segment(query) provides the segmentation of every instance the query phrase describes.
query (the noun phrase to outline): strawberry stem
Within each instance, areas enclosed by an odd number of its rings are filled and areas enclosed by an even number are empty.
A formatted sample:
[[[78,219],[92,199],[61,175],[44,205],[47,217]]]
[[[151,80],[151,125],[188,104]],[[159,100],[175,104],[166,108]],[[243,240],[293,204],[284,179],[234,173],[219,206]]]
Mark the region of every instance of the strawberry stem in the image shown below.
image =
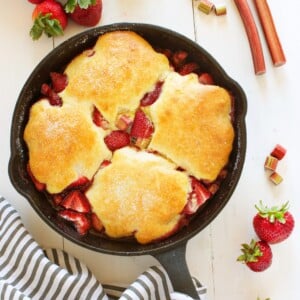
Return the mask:
[[[268,218],[271,223],[274,223],[276,220],[283,224],[286,222],[285,218],[285,214],[288,210],[288,206],[289,204],[288,202],[284,203],[281,207],[275,206],[269,208],[268,206],[264,205],[263,204],[261,200],[259,203],[259,205],[255,205],[255,207],[258,211],[259,215],[264,218]]]
[[[77,5],[82,9],[87,9],[88,7],[96,4],[96,0],[68,0],[66,4],[65,5],[65,9],[66,13],[73,13]]]

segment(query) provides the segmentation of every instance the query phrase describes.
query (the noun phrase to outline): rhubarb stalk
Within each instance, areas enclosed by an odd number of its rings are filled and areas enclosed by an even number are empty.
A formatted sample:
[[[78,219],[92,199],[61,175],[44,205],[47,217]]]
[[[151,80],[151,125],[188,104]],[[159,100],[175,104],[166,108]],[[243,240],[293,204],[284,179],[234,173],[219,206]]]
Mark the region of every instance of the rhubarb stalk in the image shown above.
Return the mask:
[[[248,4],[246,0],[234,0],[244,25],[249,42],[253,61],[255,74],[258,75],[265,73],[266,70],[263,52],[260,39],[256,25],[252,14]]]
[[[280,41],[276,30],[271,12],[268,4],[266,0],[254,0],[255,6],[261,23],[268,46],[272,59],[274,66],[280,66],[284,64],[285,64],[286,60]]]

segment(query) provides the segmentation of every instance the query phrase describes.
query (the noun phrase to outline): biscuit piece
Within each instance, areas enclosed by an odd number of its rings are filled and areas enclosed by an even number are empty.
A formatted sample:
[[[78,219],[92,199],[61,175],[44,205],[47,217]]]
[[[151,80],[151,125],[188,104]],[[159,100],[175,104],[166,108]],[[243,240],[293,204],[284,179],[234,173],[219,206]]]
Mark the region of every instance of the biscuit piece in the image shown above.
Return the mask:
[[[104,159],[110,159],[111,153],[107,148],[103,140],[104,135],[104,131],[92,122],[91,112],[84,107],[72,106],[64,104],[62,107],[56,106],[51,106],[47,100],[40,100],[31,107],[29,120],[25,128],[24,137],[29,150],[29,160],[30,168],[35,178],[40,182],[46,184],[48,192],[53,194],[60,192],[80,177],[84,176],[91,179]]]
[[[162,91],[158,99],[150,108],[150,113],[155,129],[149,148],[158,151],[197,178],[211,181],[215,180],[220,171],[227,163],[232,149],[232,145],[234,137],[234,132],[230,117],[231,107],[231,98],[228,92],[223,88],[216,86],[199,84],[197,76],[193,74],[182,76],[174,72],[169,74],[164,83]]]
[[[130,236],[134,234],[139,243],[145,244],[162,237],[171,232],[176,226],[181,218],[180,213],[183,209],[187,201],[188,194],[190,190],[190,184],[188,176],[184,172],[176,171],[176,166],[163,158],[150,153],[137,151],[130,147],[126,147],[114,152],[111,164],[100,170],[95,177],[92,185],[86,194],[95,212],[101,220],[108,236],[115,238]]]
[[[154,87],[156,82],[162,79],[170,69],[168,60],[165,56],[154,51],[150,44],[140,36],[133,32],[127,31],[115,31],[100,36],[94,48],[79,55],[68,65],[65,71],[68,77],[68,85],[61,94],[64,102],[78,102],[93,103],[111,125],[114,130],[116,119],[119,113],[133,114],[137,108],[140,100],[145,93],[151,91]]]

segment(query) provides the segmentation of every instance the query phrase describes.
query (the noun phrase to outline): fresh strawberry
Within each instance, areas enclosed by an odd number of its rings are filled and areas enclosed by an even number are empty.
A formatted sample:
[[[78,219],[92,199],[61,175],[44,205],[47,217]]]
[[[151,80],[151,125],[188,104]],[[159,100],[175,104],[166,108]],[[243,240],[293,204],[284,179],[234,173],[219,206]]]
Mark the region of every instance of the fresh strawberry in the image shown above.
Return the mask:
[[[203,203],[210,198],[212,194],[211,193],[203,184],[193,177],[191,179],[192,192],[189,195],[188,201],[186,205],[183,210],[183,213],[188,214],[194,214]]]
[[[34,4],[38,4],[44,1],[45,0],[29,0],[27,1]]]
[[[152,122],[148,119],[145,113],[140,109],[136,111],[135,117],[132,126],[130,135],[134,138],[147,138],[151,137],[152,133],[153,133],[154,129]]]
[[[108,135],[104,138],[104,140],[108,148],[112,151],[119,149],[126,146],[130,144],[130,137],[128,133],[124,131],[120,130],[115,130],[117,131],[113,131]]]
[[[245,263],[252,271],[256,272],[260,272],[265,270],[271,266],[272,262],[272,258],[273,256],[272,251],[270,246],[267,242],[263,241],[258,241],[252,240],[250,244],[242,244],[242,246],[241,250],[243,254],[238,257],[237,260],[238,261]]]
[[[80,25],[90,27],[94,26],[98,24],[101,18],[102,12],[102,0],[68,0],[65,6],[65,10],[70,16],[72,20]]]
[[[46,188],[46,184],[40,182],[36,179],[31,170],[29,163],[27,165],[27,172],[35,186],[38,191],[44,191]]]
[[[66,196],[62,201],[60,204],[62,206],[66,209],[72,210],[78,212],[84,213],[88,213],[91,211],[91,207],[89,202],[85,195],[85,194],[78,190],[74,190],[69,193]]]
[[[63,74],[55,72],[50,72],[50,74],[52,85],[53,90],[57,93],[58,93],[64,90],[67,85],[68,82],[67,77],[65,74]]]
[[[102,128],[105,129],[105,130],[109,128],[109,124],[107,120],[105,120],[105,119],[100,112],[95,106],[94,108],[92,117],[93,119],[93,121],[97,126]]]
[[[63,210],[58,212],[58,215],[64,219],[68,221],[72,222],[75,227],[77,231],[80,235],[84,235],[89,231],[91,227],[91,223],[90,220],[87,215],[83,214],[84,213],[77,212],[70,210]]]
[[[164,82],[159,81],[155,86],[155,89],[154,87],[153,91],[146,93],[142,99],[140,100],[141,106],[147,106],[152,104],[156,101],[159,96],[160,95],[163,83]]]
[[[32,14],[32,18],[34,23],[30,31],[30,34],[33,40],[37,40],[44,33],[49,37],[53,37],[63,35],[64,29],[66,28],[68,21],[67,15],[62,5],[58,2],[54,0],[45,0],[38,4],[37,4]]]
[[[253,219],[253,225],[256,233],[260,239],[272,244],[278,243],[288,238],[292,232],[294,227],[294,219],[292,215],[288,210],[288,203],[283,204],[281,207],[274,207],[268,208],[267,206],[263,206],[262,202],[260,202],[260,206],[256,205],[258,212]]]

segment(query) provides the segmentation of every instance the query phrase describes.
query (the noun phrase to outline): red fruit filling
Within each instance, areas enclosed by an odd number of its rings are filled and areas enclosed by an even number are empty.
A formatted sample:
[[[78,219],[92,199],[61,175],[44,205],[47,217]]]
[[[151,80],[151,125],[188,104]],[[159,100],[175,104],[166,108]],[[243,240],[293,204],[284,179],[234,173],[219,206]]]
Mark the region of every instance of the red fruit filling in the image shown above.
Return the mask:
[[[87,177],[83,176],[81,177],[80,177],[74,182],[70,184],[67,188],[68,190],[71,189],[78,189],[83,191],[87,189],[90,186],[91,182]]]
[[[130,144],[130,137],[128,133],[124,131],[120,130],[115,130],[117,131],[113,131],[108,135],[104,138],[104,140],[108,148],[112,151],[114,151],[121,148],[126,146]]]
[[[142,107],[143,106],[147,106],[153,104],[158,98],[161,92],[162,87],[163,83],[164,82],[159,81],[155,86],[154,90],[145,94],[143,98],[142,98],[140,103]]]
[[[179,74],[183,75],[187,75],[194,72],[194,73],[199,69],[199,65],[197,63],[191,62],[192,63],[187,63],[182,66],[179,70]]]
[[[183,214],[184,213],[188,215],[194,214],[202,204],[212,196],[211,192],[206,188],[203,184],[193,177],[192,176],[191,181],[192,191],[188,197],[188,201],[186,205],[183,210]]]
[[[78,190],[74,190],[69,193],[66,196],[61,202],[60,205],[64,207],[65,209],[69,209],[74,211],[84,213],[88,213],[91,211],[91,207],[89,202],[85,195],[85,194]]]
[[[50,104],[54,106],[61,106],[62,104],[62,99],[60,97],[48,84],[44,83],[41,88],[41,93],[45,96],[46,96],[49,101]]]
[[[203,84],[211,85],[214,84],[214,81],[211,75],[207,73],[201,73],[199,76],[199,82]]]
[[[94,108],[92,118],[93,118],[93,122],[99,127],[103,128],[105,130],[109,128],[109,124],[107,120],[105,120],[105,119],[100,112],[95,106]]]
[[[129,129],[132,124],[133,120],[128,116],[124,114],[121,114],[118,118],[117,122],[116,123],[116,127],[121,130],[124,130],[125,131]]]
[[[57,93],[58,93],[64,90],[66,87],[68,83],[67,76],[64,74],[59,73],[55,72],[50,72],[50,74],[53,90]]]
[[[102,223],[98,217],[95,213],[92,213],[91,216],[91,221],[93,229],[94,229],[99,232],[103,231],[104,229],[104,227]]]
[[[91,226],[91,222],[88,216],[85,214],[78,212],[66,209],[58,212],[58,215],[64,219],[71,222],[75,227],[77,231],[80,235],[84,235],[90,230]]]

